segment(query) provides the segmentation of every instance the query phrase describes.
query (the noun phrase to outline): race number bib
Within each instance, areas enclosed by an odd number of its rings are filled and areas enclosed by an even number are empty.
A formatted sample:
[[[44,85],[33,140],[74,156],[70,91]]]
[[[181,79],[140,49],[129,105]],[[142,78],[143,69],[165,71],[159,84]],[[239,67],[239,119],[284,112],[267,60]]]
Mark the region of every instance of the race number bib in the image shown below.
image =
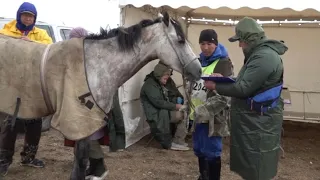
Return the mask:
[[[197,99],[203,102],[205,102],[206,101],[207,91],[206,87],[204,85],[204,80],[200,79],[202,80],[200,80],[195,83],[194,82],[192,94],[192,99]]]

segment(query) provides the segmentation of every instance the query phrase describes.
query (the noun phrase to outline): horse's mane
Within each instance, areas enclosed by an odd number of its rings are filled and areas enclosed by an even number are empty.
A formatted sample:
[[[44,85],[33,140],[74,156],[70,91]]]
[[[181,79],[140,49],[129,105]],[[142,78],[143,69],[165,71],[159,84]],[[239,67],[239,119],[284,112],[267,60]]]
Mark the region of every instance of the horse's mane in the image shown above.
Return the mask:
[[[141,37],[141,33],[143,28],[162,22],[162,18],[158,18],[154,20],[146,19],[145,19],[136,24],[126,28],[122,27],[115,28],[110,30],[106,29],[100,28],[100,33],[94,34],[90,34],[84,39],[98,40],[107,39],[115,37],[117,37],[117,40],[120,50],[132,50],[135,44]],[[185,35],[179,22],[171,19],[172,24],[176,30],[178,36],[180,36],[182,40],[183,38],[183,44],[185,41]]]

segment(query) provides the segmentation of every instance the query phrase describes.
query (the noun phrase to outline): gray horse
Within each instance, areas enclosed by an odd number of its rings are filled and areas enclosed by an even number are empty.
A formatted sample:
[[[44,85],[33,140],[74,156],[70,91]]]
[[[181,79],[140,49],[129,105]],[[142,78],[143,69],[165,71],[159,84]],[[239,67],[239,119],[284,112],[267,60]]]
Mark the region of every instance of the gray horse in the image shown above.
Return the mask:
[[[118,28],[110,31],[102,30],[100,34],[94,34],[82,39],[73,39],[49,45],[44,45],[36,43],[23,41],[9,37],[0,35],[0,92],[1,96],[0,111],[10,115],[15,115],[19,118],[27,120],[53,115],[51,126],[61,132],[66,138],[76,141],[74,168],[71,174],[71,180],[84,180],[89,147],[87,137],[106,125],[105,118],[112,105],[112,99],[118,88],[150,61],[157,59],[184,75],[190,81],[199,80],[201,75],[201,66],[197,57],[192,50],[185,36],[179,23],[169,17],[168,13],[164,13],[164,15],[155,20],[143,20],[139,23],[127,28]],[[14,124],[14,122],[3,122],[8,123]]]

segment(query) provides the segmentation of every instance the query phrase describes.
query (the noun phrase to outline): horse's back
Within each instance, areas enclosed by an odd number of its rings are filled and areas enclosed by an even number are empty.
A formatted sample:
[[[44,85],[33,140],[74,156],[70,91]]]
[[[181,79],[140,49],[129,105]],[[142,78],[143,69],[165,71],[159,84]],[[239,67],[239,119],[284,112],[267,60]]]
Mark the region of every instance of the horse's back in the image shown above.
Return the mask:
[[[43,52],[46,47],[46,45],[34,42],[30,42],[10,37],[4,35],[0,35],[0,94],[1,98],[0,105],[0,112],[4,112],[9,114],[13,114],[16,104],[16,100],[19,96],[21,99],[21,105],[20,110],[18,116],[25,118],[34,118],[38,114],[44,113],[40,111],[47,111],[43,101],[40,84],[40,62]],[[44,105],[43,109],[39,108],[39,103],[42,107]]]
[[[105,113],[96,105],[92,97],[88,97],[84,100],[95,104],[92,107],[82,104],[79,97],[89,92],[86,76],[84,61],[83,39],[77,39],[73,39],[56,43],[51,45],[46,61],[46,65],[44,73],[45,79],[48,89],[48,94],[55,111],[51,122],[51,126],[61,132],[67,138],[71,140],[78,140],[90,136],[96,131],[102,128],[106,123],[104,119]],[[46,47],[45,45],[29,42],[22,41],[17,39],[5,37],[0,35],[0,92],[1,96],[0,107],[0,112],[4,112],[9,114],[13,114],[15,108],[17,96],[21,98],[21,105],[18,117],[22,119],[41,117],[48,115],[48,111],[42,94],[40,82],[40,65],[41,59]]]

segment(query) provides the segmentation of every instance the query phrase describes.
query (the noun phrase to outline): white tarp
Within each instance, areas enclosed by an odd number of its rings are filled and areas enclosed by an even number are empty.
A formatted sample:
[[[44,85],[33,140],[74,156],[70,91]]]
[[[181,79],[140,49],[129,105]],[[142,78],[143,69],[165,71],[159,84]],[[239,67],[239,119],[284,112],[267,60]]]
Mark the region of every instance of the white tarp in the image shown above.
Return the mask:
[[[318,110],[320,99],[320,80],[317,78],[320,65],[318,58],[318,44],[320,41],[320,25],[309,26],[283,27],[278,27],[278,25],[272,25],[264,27],[268,37],[279,40],[284,40],[289,47],[289,51],[283,56],[285,68],[285,85],[290,88],[292,101],[292,106],[286,107],[286,118],[297,119],[320,120],[320,115]],[[178,18],[186,15],[189,10],[190,17],[203,17],[208,18],[212,17],[217,13],[228,18],[234,18],[231,14],[237,14],[237,17],[248,16],[253,13],[258,17],[265,17],[269,20],[276,17],[286,19],[292,18],[293,16],[301,18],[306,17],[320,17],[320,12],[312,9],[308,9],[308,7],[317,7],[314,1],[306,1],[302,4],[291,6],[292,2],[284,3],[281,1],[274,2],[268,1],[257,4],[256,1],[251,2],[241,1],[241,4],[250,4],[250,8],[246,7],[244,8],[235,1],[229,1],[213,2],[200,0],[196,1],[170,1],[166,0],[158,1],[130,1],[120,0],[122,19],[121,25],[129,26],[138,22],[143,19],[153,19],[157,17],[157,13],[162,10],[157,7],[167,4],[172,7],[166,6],[165,9],[169,11],[170,15],[174,15]],[[136,142],[149,133],[149,129],[148,125],[145,121],[145,117],[140,104],[139,95],[143,80],[146,74],[150,73],[157,62],[152,62],[148,64],[120,88],[119,96],[123,111],[127,130],[133,134],[127,134],[127,147]],[[200,53],[198,42],[198,37],[202,29],[211,28],[217,30],[219,42],[225,45],[235,66],[236,75],[243,63],[243,54],[237,43],[231,43],[226,40],[234,34],[234,26],[216,26],[201,24],[189,24],[187,31],[187,35],[195,52]],[[179,85],[182,83],[181,76],[175,72],[174,77],[175,82]],[[180,19],[181,24],[186,26],[185,22]],[[235,8],[236,10],[229,9],[226,7]],[[130,125],[134,125],[134,132]],[[215,9],[200,6],[208,6]],[[243,11],[248,8],[251,11]],[[270,8],[261,8],[263,7],[272,7]],[[273,13],[274,16],[269,16]],[[154,7],[149,6],[150,4]]]
[[[275,18],[273,17],[298,18],[308,18],[312,19],[320,17],[320,6],[318,1],[314,0],[306,0],[299,2],[300,1],[295,2],[290,0],[271,0],[267,1],[247,0],[236,1],[234,0],[212,1],[204,0],[157,0],[150,1],[148,0],[120,0],[120,7],[123,7],[127,5],[132,5],[139,8],[145,5],[149,5],[157,8],[163,6],[171,7],[176,12],[181,15],[185,15],[187,14],[191,17],[210,17],[210,16],[215,18],[222,17],[234,18],[246,16],[268,18],[268,17]]]
[[[283,1],[275,0],[264,1],[248,0],[237,1],[233,0],[216,1],[200,0],[163,0],[159,1],[141,0],[119,0],[120,8],[130,4],[136,7],[140,7],[146,5],[150,5],[154,7],[158,7],[166,5],[171,7],[177,9],[183,6],[191,8],[197,8],[205,6],[212,8],[224,7],[228,7],[232,9],[236,9],[244,7],[249,7],[253,9],[258,9],[266,7],[273,9],[278,9],[278,10],[286,8],[290,8],[297,11],[301,11],[306,9],[319,7],[319,2],[312,0],[304,0],[303,3],[294,3],[290,0],[281,0]]]

